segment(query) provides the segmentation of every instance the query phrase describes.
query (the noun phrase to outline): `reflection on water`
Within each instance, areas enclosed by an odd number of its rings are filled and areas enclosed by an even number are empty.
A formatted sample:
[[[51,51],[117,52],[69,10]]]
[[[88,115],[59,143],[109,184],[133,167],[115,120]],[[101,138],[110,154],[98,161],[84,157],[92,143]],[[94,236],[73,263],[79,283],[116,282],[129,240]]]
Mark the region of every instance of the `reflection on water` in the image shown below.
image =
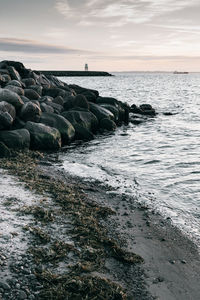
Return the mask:
[[[84,145],[82,144],[75,148],[71,147],[61,155],[65,169],[72,173],[87,178],[92,178],[104,181],[118,188],[119,191],[137,195],[138,199],[157,209],[166,216],[170,216],[175,224],[179,226],[186,232],[191,235],[200,243],[200,180],[199,176],[200,170],[200,158],[199,154],[200,144],[200,74],[175,75],[171,74],[119,73],[114,77],[86,78],[63,78],[68,83],[75,83],[90,88],[98,89],[101,95],[112,96],[132,104],[150,103],[159,113],[157,117],[137,126],[132,124],[118,128],[114,135],[102,136]],[[163,112],[173,112],[177,114],[170,116],[164,116]]]

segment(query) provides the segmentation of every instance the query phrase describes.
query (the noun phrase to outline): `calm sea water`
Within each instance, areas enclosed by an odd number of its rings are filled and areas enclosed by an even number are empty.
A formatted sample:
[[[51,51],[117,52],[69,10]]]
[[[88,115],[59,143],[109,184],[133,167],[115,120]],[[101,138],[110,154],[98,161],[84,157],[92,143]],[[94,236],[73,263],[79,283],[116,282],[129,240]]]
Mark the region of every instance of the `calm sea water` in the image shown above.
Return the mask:
[[[61,79],[68,83],[72,83],[99,90],[101,96],[111,96],[131,104],[138,104],[149,103],[157,110],[158,116],[139,125],[131,124],[118,128],[116,133],[105,136],[98,136],[95,140],[77,147],[71,147],[61,154],[63,165],[68,172],[90,180],[97,179],[117,188],[121,192],[131,194],[140,201],[159,211],[164,217],[170,217],[173,223],[190,236],[200,246],[200,74],[177,75],[166,73],[115,73],[115,77],[66,77]],[[162,112],[172,112],[177,114],[171,116],[165,116]]]

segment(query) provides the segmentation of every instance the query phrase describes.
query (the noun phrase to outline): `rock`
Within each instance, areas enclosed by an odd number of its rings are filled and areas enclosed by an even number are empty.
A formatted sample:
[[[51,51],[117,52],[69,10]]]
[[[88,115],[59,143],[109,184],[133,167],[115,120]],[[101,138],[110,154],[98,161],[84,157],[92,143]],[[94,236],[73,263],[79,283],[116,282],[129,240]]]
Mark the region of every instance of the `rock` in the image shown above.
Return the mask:
[[[76,96],[74,100],[74,105],[75,107],[79,107],[83,108],[87,110],[89,110],[89,104],[85,96],[84,96],[80,94]]]
[[[16,71],[20,74],[23,73],[23,72],[25,69],[24,65],[20,62],[14,61],[3,60],[5,61],[0,62],[0,70],[1,68],[4,69],[8,69],[8,66],[10,66],[14,67]]]
[[[23,291],[22,290],[18,292],[17,299],[22,300],[28,299],[27,298],[27,294]]]
[[[136,113],[137,115],[137,113],[141,114],[141,110],[137,105],[133,104],[132,103],[130,110],[132,113]]]
[[[49,89],[45,88],[43,89],[42,94],[44,96],[50,96],[54,98],[57,98],[55,97],[60,96],[64,98],[65,96],[65,91],[60,88],[56,88],[58,87],[54,88],[47,88]]]
[[[11,85],[22,88],[22,85],[20,81],[16,80],[12,80],[7,84],[10,85]]]
[[[65,111],[66,111],[74,107],[75,105],[75,97],[73,96],[66,96],[64,99],[64,104],[63,106]]]
[[[11,79],[10,75],[6,74],[3,74],[2,76],[3,80],[5,83],[5,84],[11,81]]]
[[[9,157],[10,157],[11,153],[9,149],[4,143],[0,142],[0,158]]]
[[[19,95],[9,90],[4,88],[5,89],[1,89],[0,87],[0,102],[4,101],[9,103],[13,105],[14,106],[16,110],[20,109],[24,103],[23,102]]]
[[[49,81],[50,81],[52,86],[60,87],[64,87],[64,83],[56,77],[52,75],[48,75],[48,77],[47,77]]]
[[[41,97],[40,96],[35,90],[31,89],[25,89],[24,92],[25,97],[26,97],[31,100],[37,100]]]
[[[60,114],[64,109],[62,108],[64,107],[56,103],[50,102],[47,104],[53,108],[55,113]]]
[[[22,101],[25,103],[29,102],[30,100],[26,97],[25,96],[21,96]]]
[[[7,86],[6,84],[6,89],[14,92],[20,96],[24,96],[24,90],[20,87],[19,87],[12,85],[8,84]]]
[[[114,115],[108,110],[107,109],[100,106],[96,104],[92,103],[90,103],[90,111],[96,116],[100,123],[101,119],[107,118],[113,120],[114,120]]]
[[[114,131],[116,129],[116,125],[115,122],[110,119],[106,118],[102,119],[101,118],[100,124],[100,128],[103,129],[110,131]]]
[[[8,70],[11,77],[11,79],[20,81],[21,79],[21,77],[17,70],[12,66],[8,66],[7,69]]]
[[[99,96],[99,92],[96,90],[84,88],[80,86],[74,84],[72,85],[68,85],[69,88],[73,89],[76,93],[77,94],[82,94],[86,92],[91,92],[97,97]]]
[[[20,129],[24,128],[26,122],[25,122],[18,117],[17,116],[13,123],[12,128],[12,129],[17,130],[15,129]]]
[[[74,139],[75,133],[74,127],[72,125],[67,119],[62,116],[52,113],[43,113],[40,118],[40,120],[39,122],[48,126],[53,127],[59,130],[62,140],[62,144],[68,144]]]
[[[64,105],[64,101],[62,97],[61,96],[57,96],[56,98],[52,100],[52,102],[58,104],[62,106]]]
[[[96,100],[96,104],[107,104],[112,105],[118,107],[118,100],[114,98],[110,97],[98,97]]]
[[[90,91],[86,91],[81,94],[81,95],[85,96],[87,100],[87,101],[91,102],[96,103],[97,96],[92,92]]]
[[[0,130],[4,129],[8,129],[12,126],[13,122],[13,119],[11,115],[7,112],[0,111]]]
[[[51,102],[55,99],[52,97],[48,96],[44,96],[40,98],[37,100],[41,103],[44,103],[49,104],[49,102]]]
[[[76,123],[80,125],[89,131],[94,132],[96,132],[98,128],[98,121],[96,117],[92,112],[82,109],[75,108],[68,111],[64,111],[62,114],[62,116],[63,116],[75,127]]]
[[[0,142],[3,142],[8,148],[13,149],[25,149],[29,148],[30,144],[30,135],[27,129],[19,129],[18,130],[6,131],[0,131]]]
[[[33,103],[31,101],[26,103],[22,106],[20,113],[20,118],[25,121],[31,121],[35,122],[39,121],[40,116],[42,112],[41,111],[41,110],[37,104]]]
[[[15,107],[11,104],[7,102],[3,101],[1,102],[0,103],[0,111],[3,112],[7,112],[12,116],[13,120],[15,119],[16,115],[16,111]]]
[[[11,288],[7,283],[1,282],[0,283],[0,288],[2,288],[2,289],[7,291],[11,289]]]
[[[155,116],[156,114],[154,107],[153,109],[152,106],[149,104],[143,104],[139,106],[140,109],[142,114],[151,116]]]
[[[30,121],[26,123],[25,128],[29,131],[31,138],[31,148],[35,150],[58,150],[61,146],[61,136],[58,130],[55,128],[50,127],[45,125],[41,123],[37,123],[31,122]]]
[[[54,108],[49,105],[45,103],[41,103],[40,105],[42,112],[47,113],[54,113]]]
[[[42,86],[38,85],[31,85],[30,84],[29,89],[31,89],[35,91],[41,96],[42,96],[42,90],[43,90]]]
[[[114,115],[116,123],[119,119],[119,110],[116,106],[108,104],[103,103],[98,105],[101,105],[99,106],[106,108],[108,110]]]
[[[94,135],[89,130],[77,123],[74,125],[75,131],[75,138],[78,140],[90,141],[90,140],[94,139]]]
[[[34,85],[36,85],[36,83],[35,79],[31,78],[26,78],[22,79],[22,81],[25,85],[27,87]]]

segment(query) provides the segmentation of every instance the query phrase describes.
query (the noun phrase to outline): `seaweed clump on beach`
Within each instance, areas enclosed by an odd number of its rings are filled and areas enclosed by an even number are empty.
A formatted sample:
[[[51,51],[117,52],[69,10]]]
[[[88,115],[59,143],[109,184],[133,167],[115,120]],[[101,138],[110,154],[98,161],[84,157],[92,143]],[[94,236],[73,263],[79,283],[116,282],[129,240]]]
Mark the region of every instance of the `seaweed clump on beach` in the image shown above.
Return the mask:
[[[122,300],[126,299],[126,291],[119,284],[95,274],[104,274],[105,262],[106,258],[113,258],[125,264],[131,264],[142,263],[143,259],[138,255],[126,251],[120,246],[119,241],[109,237],[106,227],[101,224],[102,219],[114,213],[110,208],[103,207],[94,202],[88,201],[87,197],[77,185],[52,178],[41,173],[38,167],[39,160],[44,157],[42,153],[29,151],[25,153],[17,152],[11,159],[1,159],[1,167],[7,169],[10,174],[17,175],[25,184],[27,188],[41,195],[51,197],[54,202],[61,207],[61,210],[53,210],[37,206],[23,208],[21,212],[32,214],[39,225],[35,227],[31,226],[24,229],[30,232],[34,238],[34,242],[28,250],[33,256],[35,266],[42,265],[42,271],[35,272],[43,287],[40,293],[40,299],[97,299]],[[57,215],[61,214],[63,218],[70,217],[73,227],[70,232],[74,245],[69,244],[48,234],[44,229],[47,223],[55,222]],[[61,274],[52,271],[48,269],[48,263],[55,265],[59,262],[65,260],[69,252],[73,252],[76,257],[77,261],[74,265],[69,265],[66,272]]]

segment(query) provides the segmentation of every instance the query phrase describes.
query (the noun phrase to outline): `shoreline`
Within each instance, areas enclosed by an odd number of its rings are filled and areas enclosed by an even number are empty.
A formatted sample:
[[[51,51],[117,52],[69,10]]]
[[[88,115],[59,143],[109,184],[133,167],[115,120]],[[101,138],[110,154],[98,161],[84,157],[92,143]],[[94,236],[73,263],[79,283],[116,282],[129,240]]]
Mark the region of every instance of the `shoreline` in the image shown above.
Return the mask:
[[[170,219],[165,219],[158,213],[152,212],[148,207],[136,202],[129,196],[121,195],[114,191],[113,187],[110,189],[100,183],[92,183],[75,176],[72,176],[65,171],[59,170],[63,177],[66,173],[66,177],[74,183],[78,180],[81,184],[83,189],[93,201],[97,201],[99,205],[104,205],[116,211],[116,215],[112,215],[105,223],[113,235],[119,235],[125,243],[127,250],[135,253],[144,259],[144,264],[141,266],[144,272],[148,292],[156,299],[171,300],[176,299],[180,300],[185,299],[198,300],[200,295],[200,288],[199,284],[200,278],[200,259],[199,250],[196,244],[179,229],[170,222]],[[133,284],[130,279],[126,282],[128,291],[131,288],[131,284]]]
[[[145,300],[158,299],[189,299],[193,300],[199,299],[200,291],[199,283],[200,275],[200,260],[196,246],[167,220],[163,219],[160,215],[154,214],[145,207],[137,203],[130,197],[118,194],[107,186],[103,186],[96,182],[86,182],[77,177],[73,177],[64,171],[55,167],[56,160],[48,155],[34,152],[28,156],[21,154],[10,161],[4,159],[3,164],[8,173],[13,173],[31,191],[37,196],[41,195],[50,199],[41,202],[36,206],[25,209],[26,214],[31,215],[35,220],[31,226],[27,226],[26,236],[29,240],[31,247],[27,253],[31,251],[31,257],[28,256],[33,269],[38,266],[43,269],[42,273],[34,272],[41,287],[40,293],[44,296],[35,299],[66,299],[64,295],[59,295],[55,298],[63,283],[70,278],[76,282],[77,278],[93,278],[97,285],[101,284],[108,294],[103,299],[141,299]],[[65,231],[69,225],[69,216],[74,227],[66,235],[68,242],[64,242],[65,238]],[[87,256],[85,250],[88,246],[88,251],[97,251],[91,261]],[[66,193],[70,193],[69,204],[63,203]],[[56,249],[55,256],[47,258],[50,250]],[[76,264],[70,268],[64,266],[72,262],[72,257]],[[99,294],[94,285],[91,292]],[[110,292],[114,293],[118,298],[108,296]],[[88,288],[92,281],[83,282]],[[44,256],[42,249],[49,249]],[[63,274],[63,270],[67,270],[66,278]],[[73,256],[68,257],[68,253],[74,252]],[[54,286],[53,291],[47,282]],[[55,237],[58,244],[55,249]],[[61,250],[69,246],[69,250]],[[95,241],[92,237],[95,232]],[[68,274],[72,267],[73,272]],[[76,252],[79,248],[78,258]],[[70,206],[74,202],[75,207]],[[91,257],[95,254],[90,252]],[[53,245],[50,239],[54,240]],[[15,291],[11,287],[11,292]],[[74,295],[70,299],[74,299]]]

